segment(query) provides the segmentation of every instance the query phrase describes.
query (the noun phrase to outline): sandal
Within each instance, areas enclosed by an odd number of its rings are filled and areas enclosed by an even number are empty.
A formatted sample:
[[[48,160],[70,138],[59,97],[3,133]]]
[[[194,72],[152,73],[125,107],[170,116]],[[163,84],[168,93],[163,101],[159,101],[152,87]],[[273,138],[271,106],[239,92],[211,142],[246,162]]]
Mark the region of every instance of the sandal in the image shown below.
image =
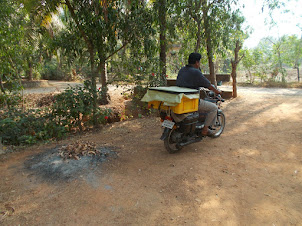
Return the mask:
[[[207,134],[202,134],[202,136],[214,137],[215,133],[215,132],[209,129],[208,128]]]

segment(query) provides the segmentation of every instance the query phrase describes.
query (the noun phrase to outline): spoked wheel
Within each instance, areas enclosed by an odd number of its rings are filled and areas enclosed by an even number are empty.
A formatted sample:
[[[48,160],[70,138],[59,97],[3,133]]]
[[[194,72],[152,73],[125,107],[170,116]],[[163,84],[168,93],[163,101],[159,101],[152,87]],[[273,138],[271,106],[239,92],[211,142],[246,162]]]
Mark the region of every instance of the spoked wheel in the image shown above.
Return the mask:
[[[225,125],[225,116],[223,112],[219,112],[217,116],[216,122],[215,123],[212,127],[212,128],[215,132],[215,135],[214,133],[213,138],[215,138],[219,137],[222,133],[224,129]]]
[[[183,148],[178,144],[177,140],[179,140],[178,137],[179,132],[178,134],[175,130],[176,129],[171,129],[173,130],[170,130],[169,134],[164,140],[164,144],[167,151],[171,154],[175,153],[181,150]]]

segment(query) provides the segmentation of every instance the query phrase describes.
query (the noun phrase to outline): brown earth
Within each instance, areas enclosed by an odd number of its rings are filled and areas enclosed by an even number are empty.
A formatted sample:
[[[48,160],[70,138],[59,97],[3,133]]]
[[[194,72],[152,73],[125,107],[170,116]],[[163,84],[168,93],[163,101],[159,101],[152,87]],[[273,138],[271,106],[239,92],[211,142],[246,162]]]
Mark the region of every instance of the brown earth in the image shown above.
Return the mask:
[[[207,138],[200,142],[186,147],[178,153],[171,155],[164,148],[163,142],[159,140],[162,130],[157,117],[144,118],[110,124],[101,130],[74,137],[55,143],[30,147],[15,153],[2,155],[0,165],[1,184],[0,207],[0,220],[3,225],[209,225],[302,225],[302,131],[301,127],[302,101],[301,96],[287,95],[264,95],[260,93],[239,93],[239,97],[224,104],[224,110],[227,120],[226,128],[222,136],[216,139]],[[42,154],[61,146],[70,144],[77,140],[93,142],[100,147],[109,149],[116,154],[96,164],[89,163],[89,172],[76,171],[72,177],[65,178],[63,174],[41,173],[43,160],[46,166],[57,165],[55,161],[49,164],[46,158],[38,158]],[[60,162],[67,165],[72,163]],[[50,154],[45,156],[51,158]]]

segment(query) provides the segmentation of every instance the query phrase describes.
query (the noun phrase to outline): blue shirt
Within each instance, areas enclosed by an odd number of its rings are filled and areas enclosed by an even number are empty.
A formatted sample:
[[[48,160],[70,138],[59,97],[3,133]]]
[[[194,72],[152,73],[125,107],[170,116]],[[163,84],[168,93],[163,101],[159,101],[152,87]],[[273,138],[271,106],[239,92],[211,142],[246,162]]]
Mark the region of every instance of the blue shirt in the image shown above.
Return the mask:
[[[201,71],[195,68],[190,65],[184,66],[186,67],[181,68],[178,74],[176,82],[176,85],[180,87],[185,87],[190,88],[197,89],[200,87],[202,87],[207,88],[211,86],[211,84],[209,80],[201,73]]]

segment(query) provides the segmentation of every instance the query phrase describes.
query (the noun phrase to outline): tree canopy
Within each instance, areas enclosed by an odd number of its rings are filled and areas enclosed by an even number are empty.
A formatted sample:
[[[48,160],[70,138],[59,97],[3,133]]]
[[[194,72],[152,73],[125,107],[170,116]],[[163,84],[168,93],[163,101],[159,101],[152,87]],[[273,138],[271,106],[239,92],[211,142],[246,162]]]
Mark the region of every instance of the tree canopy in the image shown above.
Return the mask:
[[[240,12],[239,1],[223,0],[196,0],[192,1],[158,0],[149,1],[143,0],[124,1],[116,0],[44,0],[21,0],[17,1],[3,0],[0,15],[0,31],[1,37],[0,44],[0,71],[1,93],[6,93],[9,82],[18,88],[20,78],[31,79],[72,79],[79,77],[90,79],[94,91],[99,78],[102,88],[102,104],[108,103],[107,85],[112,82],[131,82],[139,85],[154,86],[165,84],[167,76],[175,78],[179,69],[186,64],[189,52],[200,52],[202,56],[202,71],[210,73],[211,82],[215,84],[215,74],[218,72],[231,73],[231,62],[234,58],[234,50],[238,41],[241,47],[247,36],[247,31],[243,29],[244,16]],[[301,38],[294,36],[287,36],[276,40],[268,37],[253,50],[242,50],[238,52],[240,59],[244,54],[243,65],[251,76],[257,74],[261,77],[263,73],[267,73],[267,68],[271,68],[273,74],[278,72],[283,73],[283,80],[287,79],[284,67],[295,67],[298,74],[301,63]],[[283,4],[283,1],[265,1],[263,7],[273,10]],[[96,90],[94,94],[96,100]]]

